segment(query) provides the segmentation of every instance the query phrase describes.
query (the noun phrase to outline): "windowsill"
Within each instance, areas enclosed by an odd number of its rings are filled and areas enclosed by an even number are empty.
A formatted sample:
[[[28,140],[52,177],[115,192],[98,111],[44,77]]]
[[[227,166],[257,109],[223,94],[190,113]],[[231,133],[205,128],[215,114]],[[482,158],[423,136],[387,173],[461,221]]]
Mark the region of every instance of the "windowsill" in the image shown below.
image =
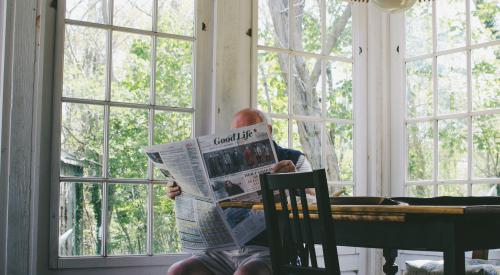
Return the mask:
[[[57,260],[57,266],[51,266],[51,268],[56,269],[88,268],[124,267],[141,266],[170,266],[176,262],[190,257],[192,254],[168,254],[170,255],[143,256],[145,255],[135,256],[113,256],[103,257],[99,256],[93,257],[59,257]]]

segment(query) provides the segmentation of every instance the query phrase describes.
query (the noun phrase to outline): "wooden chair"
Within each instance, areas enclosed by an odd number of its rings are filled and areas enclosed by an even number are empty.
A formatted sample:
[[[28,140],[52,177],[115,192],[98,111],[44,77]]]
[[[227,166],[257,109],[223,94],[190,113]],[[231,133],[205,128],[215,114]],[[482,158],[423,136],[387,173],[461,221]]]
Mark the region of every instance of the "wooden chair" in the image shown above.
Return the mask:
[[[262,174],[260,178],[265,214],[265,218],[273,270],[273,274],[327,274],[340,275],[340,271],[332,216],[325,170],[323,169],[304,173],[268,174]],[[317,212],[311,213],[311,205],[307,203],[306,192],[310,188],[315,189]],[[315,248],[315,240],[321,240],[317,243],[322,245],[325,268],[319,268]],[[315,222],[320,222],[320,233],[314,238],[311,224]],[[296,201],[300,199],[300,204]]]

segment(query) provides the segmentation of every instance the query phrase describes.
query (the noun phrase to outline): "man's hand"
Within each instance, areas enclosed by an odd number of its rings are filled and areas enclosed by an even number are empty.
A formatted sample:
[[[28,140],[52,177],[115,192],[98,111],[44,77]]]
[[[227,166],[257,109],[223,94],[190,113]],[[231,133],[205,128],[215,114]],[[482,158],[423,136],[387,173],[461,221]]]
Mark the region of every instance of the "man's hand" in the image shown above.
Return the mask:
[[[295,166],[291,160],[283,160],[279,162],[272,167],[272,173],[280,173],[295,172],[296,170]]]
[[[168,183],[167,184],[167,189],[168,197],[171,199],[175,199],[175,197],[181,194],[181,189],[177,184],[175,181],[174,182]]]

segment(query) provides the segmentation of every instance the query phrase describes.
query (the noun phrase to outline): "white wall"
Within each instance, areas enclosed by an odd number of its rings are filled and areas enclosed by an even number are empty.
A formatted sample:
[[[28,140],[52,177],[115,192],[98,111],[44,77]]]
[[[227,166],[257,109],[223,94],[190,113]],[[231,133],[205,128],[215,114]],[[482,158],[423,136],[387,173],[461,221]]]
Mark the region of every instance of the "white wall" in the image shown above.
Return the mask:
[[[251,37],[246,34],[252,25],[252,1],[246,0],[217,0],[217,19],[215,35],[216,36],[215,93],[216,97],[215,112],[215,130],[217,131],[229,128],[232,116],[238,111],[251,105],[250,99],[251,93]]]

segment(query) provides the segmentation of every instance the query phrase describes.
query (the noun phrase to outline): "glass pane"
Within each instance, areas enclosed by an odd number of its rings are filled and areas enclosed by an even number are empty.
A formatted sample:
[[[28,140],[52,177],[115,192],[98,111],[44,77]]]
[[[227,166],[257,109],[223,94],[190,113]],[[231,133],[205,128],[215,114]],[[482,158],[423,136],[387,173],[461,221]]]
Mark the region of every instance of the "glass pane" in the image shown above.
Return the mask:
[[[466,68],[467,62],[465,52],[451,54],[437,57],[438,91],[438,114],[444,114],[460,112],[465,112],[467,109],[467,72]]]
[[[406,12],[405,17],[406,46],[405,52],[407,57],[416,56],[431,53],[433,48],[432,31],[432,2],[422,2],[416,4]]]
[[[500,178],[500,164],[499,160],[500,152],[500,115],[483,115],[481,116],[473,117],[472,125],[473,129],[473,175],[477,178]]]
[[[500,45],[491,47],[476,49],[472,50],[472,91],[473,109],[478,110],[500,108]]]
[[[192,113],[187,113],[173,112],[159,111],[155,111],[154,124],[154,144],[161,144],[188,139],[192,136]],[[159,169],[155,167],[154,175],[155,179],[166,179],[165,175]]]
[[[150,58],[151,38],[147,36],[118,32],[113,32],[113,49],[111,99],[113,101],[140,103],[145,103],[149,102],[150,79]]]
[[[283,147],[288,148],[288,120],[284,119],[279,119],[273,118],[272,121],[272,137],[275,142],[280,146]]]
[[[181,251],[180,241],[176,225],[175,212],[175,201],[168,198],[167,193],[167,189],[165,185],[154,185],[153,190],[153,253],[158,254],[175,253]]]
[[[295,16],[295,27],[294,31],[295,33],[292,38],[293,47],[295,50],[316,53],[320,53],[322,45],[321,38],[321,26],[320,5],[321,1],[309,0],[292,0],[294,4]]]
[[[146,254],[147,238],[147,186],[142,184],[109,184],[108,189],[108,213],[109,217],[108,226],[109,231],[107,249],[109,255],[131,255]]]
[[[437,49],[442,50],[451,49],[465,46],[466,23],[465,6],[465,0],[444,0],[440,1],[436,1],[437,31]]]
[[[433,178],[433,127],[432,122],[425,122],[423,123],[410,124],[407,126],[408,146],[408,167],[407,176],[408,180],[429,180]]]
[[[108,0],[66,0],[66,18],[82,21],[92,22],[97,23],[108,23],[109,21],[107,12],[108,8]]]
[[[472,195],[475,196],[500,196],[500,184],[473,184],[472,187]]]
[[[339,0],[326,0],[326,24],[327,36],[325,39],[326,52],[334,55],[348,57],[352,57],[352,25],[351,6],[348,2]]]
[[[442,120],[438,121],[439,137],[439,162],[438,175],[439,179],[466,179],[467,177],[468,166],[467,153],[467,119],[458,119],[456,120]]]
[[[177,107],[192,107],[193,79],[194,68],[192,42],[172,39],[158,38],[157,43],[156,78],[156,104]]]
[[[84,176],[97,177],[102,176],[103,150],[103,137],[104,109],[102,106],[67,103],[62,103],[62,110],[60,171],[60,176],[75,176],[80,177]]]
[[[467,185],[461,184],[450,184],[446,185],[438,185],[438,196],[467,196]]]
[[[500,40],[500,2],[497,0],[484,0],[480,1],[470,1],[471,18],[470,16],[471,24],[471,35],[472,43],[478,43],[492,41],[496,40]]]
[[[155,126],[154,133],[154,144],[161,144],[188,139],[192,136],[192,119],[193,115],[190,113],[173,112],[161,111],[157,110],[155,113],[155,117],[154,122]]]
[[[330,181],[353,181],[353,125],[349,124],[327,124],[327,125],[328,136],[327,134],[327,146],[332,146],[334,150],[325,150],[326,155],[327,177]]]
[[[340,62],[326,62],[326,89],[327,103],[327,116],[332,117],[346,119],[352,119],[353,102],[352,81],[352,63]]]
[[[418,117],[432,116],[433,112],[433,93],[432,70],[432,59],[426,59],[406,63],[406,87],[407,109],[407,116],[411,118]]]
[[[189,36],[194,36],[195,8],[194,0],[159,0],[158,3],[158,22],[157,27],[159,32],[169,33],[173,34]]]
[[[294,121],[292,128],[292,148],[301,151],[305,156],[310,163],[313,169],[318,169],[323,167],[321,153],[322,149],[321,142],[321,135],[322,123],[317,122],[303,121]]]
[[[258,80],[257,95],[258,107],[268,113],[280,113],[284,114],[288,113],[288,89],[287,85],[288,79],[288,57],[286,54],[282,54],[260,51],[258,55]]]
[[[432,185],[411,185],[407,187],[407,196],[410,197],[414,197],[425,198],[434,197],[434,186]]]
[[[60,185],[59,225],[59,256],[66,256],[101,255],[102,235],[102,189],[100,184],[74,183],[62,182]]]
[[[283,48],[288,48],[288,33],[289,29],[288,20],[288,15],[289,11],[288,6],[288,1],[258,0],[258,45],[271,46]]]
[[[64,63],[63,80],[63,97],[69,97],[104,100],[106,82],[105,78],[106,74],[106,30],[67,25],[65,35]]]
[[[354,186],[350,185],[343,185],[345,186],[339,185],[333,185],[331,184],[327,187],[329,187],[329,194],[331,196],[342,196],[340,197],[353,196],[354,194]]]
[[[113,4],[114,8],[113,19],[113,25],[127,27],[131,28],[148,30],[152,30],[152,12],[153,0],[114,0]]]
[[[148,145],[148,111],[141,109],[119,108],[111,107],[110,113],[109,132],[109,176],[116,178],[146,178],[147,174],[147,156],[142,152],[142,148]]]
[[[301,56],[292,56],[292,90],[294,99],[293,100],[293,113],[298,115],[321,116],[321,83],[320,79],[321,71],[321,61],[314,58],[309,58]]]

